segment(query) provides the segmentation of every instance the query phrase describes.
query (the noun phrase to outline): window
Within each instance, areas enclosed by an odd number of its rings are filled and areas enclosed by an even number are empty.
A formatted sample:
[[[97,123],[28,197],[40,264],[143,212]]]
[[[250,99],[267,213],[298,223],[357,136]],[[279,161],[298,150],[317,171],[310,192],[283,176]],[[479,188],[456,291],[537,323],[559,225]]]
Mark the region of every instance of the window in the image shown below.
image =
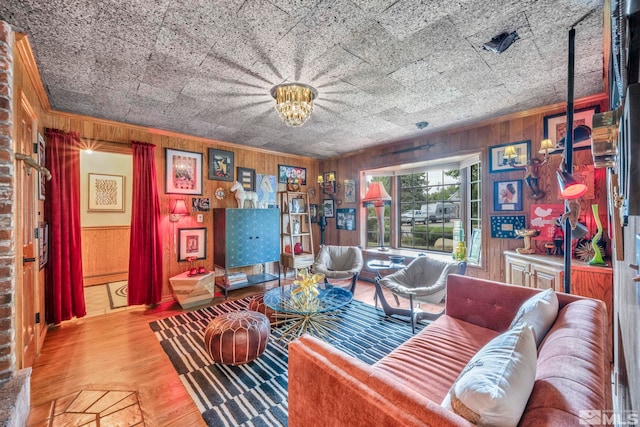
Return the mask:
[[[453,221],[461,218],[460,197],[460,169],[451,169],[434,168],[422,172],[399,176],[400,206],[400,238],[399,247],[404,248],[453,252]]]
[[[387,168],[366,172],[367,181],[383,181],[387,190],[392,196],[392,208],[385,210],[385,244],[402,249],[424,250],[451,253],[453,249],[453,233],[454,221],[461,221],[465,232],[465,243],[469,245],[473,229],[481,229],[481,167],[478,155],[473,155]],[[368,208],[366,229],[367,241],[366,247],[378,247],[378,228],[374,208]],[[396,216],[397,221],[391,221],[390,212]]]

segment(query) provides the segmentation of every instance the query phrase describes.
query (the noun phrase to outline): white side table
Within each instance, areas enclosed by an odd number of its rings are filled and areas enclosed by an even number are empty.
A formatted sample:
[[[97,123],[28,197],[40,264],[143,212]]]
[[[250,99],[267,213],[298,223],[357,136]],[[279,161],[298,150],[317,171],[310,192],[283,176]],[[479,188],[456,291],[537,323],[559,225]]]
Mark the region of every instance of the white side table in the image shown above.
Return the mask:
[[[189,276],[188,270],[169,279],[174,299],[179,303],[182,308],[189,308],[209,303],[213,300],[215,289],[215,280],[214,272]]]

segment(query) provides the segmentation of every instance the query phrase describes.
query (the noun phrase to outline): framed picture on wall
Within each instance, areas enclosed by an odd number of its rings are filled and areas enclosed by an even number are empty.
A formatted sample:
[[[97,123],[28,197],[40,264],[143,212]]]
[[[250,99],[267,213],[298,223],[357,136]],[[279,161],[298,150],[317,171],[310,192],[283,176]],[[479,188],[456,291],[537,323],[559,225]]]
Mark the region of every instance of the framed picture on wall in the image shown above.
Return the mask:
[[[520,211],[523,209],[522,204],[522,180],[510,180],[506,181],[500,181],[494,182],[494,211]]]
[[[481,242],[481,230],[474,228],[472,231],[472,233],[468,253],[468,262],[472,264],[476,264],[476,265],[480,264]]]
[[[212,180],[227,181],[234,181],[234,153],[230,151],[208,148],[208,179]]]
[[[356,180],[350,179],[344,181],[344,191],[345,203],[355,203],[356,201]]]
[[[202,195],[203,181],[202,153],[199,153],[177,150],[165,148],[165,193],[170,194],[181,194]]]
[[[336,212],[337,217],[336,224],[337,229],[344,230],[356,230],[356,209],[352,208],[338,208]]]
[[[489,147],[489,173],[506,172],[524,169],[531,158],[530,148],[531,142],[530,140],[526,140],[522,141],[514,142]],[[515,152],[515,157],[510,159],[508,153],[511,149],[511,146]]]
[[[512,239],[517,237],[515,231],[526,228],[526,215],[499,215],[497,216],[490,216],[491,236],[493,238],[499,238]]]
[[[544,138],[551,140],[558,149],[563,149],[564,145],[562,141],[566,134],[566,113],[561,113],[544,117]],[[579,126],[587,126],[590,130],[594,127],[592,125],[593,115],[599,112],[599,106],[593,106],[574,111],[573,124],[574,129]],[[573,144],[573,150],[591,148],[591,137],[587,139]],[[579,134],[576,131],[574,135]]]
[[[298,167],[283,165],[278,165],[278,182],[286,184],[290,182],[289,179],[298,179],[300,185],[306,185],[306,168]]]
[[[190,258],[195,257],[196,260],[202,259],[206,259],[206,228],[187,228],[178,230],[178,244],[179,248],[178,253],[178,262],[186,261]]]
[[[115,175],[88,173],[88,212],[125,212],[125,176],[121,175]]]
[[[237,169],[238,178],[237,176],[237,181],[241,183],[242,186],[245,191],[255,191],[255,180],[256,176],[255,169],[239,167]]]
[[[38,165],[44,168],[45,166],[45,154],[46,144],[44,139],[42,135],[38,132],[37,136],[38,138],[37,147],[38,161]],[[42,172],[38,174],[39,198],[39,200],[45,200],[45,177]]]
[[[334,206],[334,200],[332,199],[324,199],[322,205],[322,215],[327,218],[333,218],[335,210]]]
[[[40,222],[39,226],[38,239],[39,270],[40,269],[44,268],[48,261],[48,223],[44,222]]]
[[[316,204],[311,204],[309,205],[309,209],[310,219],[311,223],[317,223],[318,221],[318,205]]]

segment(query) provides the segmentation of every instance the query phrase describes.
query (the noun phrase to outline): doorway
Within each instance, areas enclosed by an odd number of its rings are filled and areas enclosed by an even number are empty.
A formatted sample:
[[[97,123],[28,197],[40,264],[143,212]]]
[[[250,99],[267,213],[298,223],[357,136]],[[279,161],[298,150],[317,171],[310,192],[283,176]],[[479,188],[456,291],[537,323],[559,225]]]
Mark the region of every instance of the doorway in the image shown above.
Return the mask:
[[[126,301],[129,255],[132,194],[132,155],[128,153],[116,153],[99,151],[83,150],[80,154],[80,206],[83,276],[87,316],[101,315],[126,309]]]

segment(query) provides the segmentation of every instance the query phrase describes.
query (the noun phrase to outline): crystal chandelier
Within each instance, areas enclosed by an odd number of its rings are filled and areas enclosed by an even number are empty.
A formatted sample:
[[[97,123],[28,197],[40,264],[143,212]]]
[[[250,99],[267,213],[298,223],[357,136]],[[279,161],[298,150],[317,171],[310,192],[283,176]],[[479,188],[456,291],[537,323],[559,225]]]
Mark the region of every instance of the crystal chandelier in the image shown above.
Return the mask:
[[[272,96],[276,101],[276,109],[281,119],[286,125],[295,127],[303,125],[309,118],[313,110],[313,101],[317,96],[317,90],[311,86],[299,83],[289,83],[274,86],[270,92]]]

